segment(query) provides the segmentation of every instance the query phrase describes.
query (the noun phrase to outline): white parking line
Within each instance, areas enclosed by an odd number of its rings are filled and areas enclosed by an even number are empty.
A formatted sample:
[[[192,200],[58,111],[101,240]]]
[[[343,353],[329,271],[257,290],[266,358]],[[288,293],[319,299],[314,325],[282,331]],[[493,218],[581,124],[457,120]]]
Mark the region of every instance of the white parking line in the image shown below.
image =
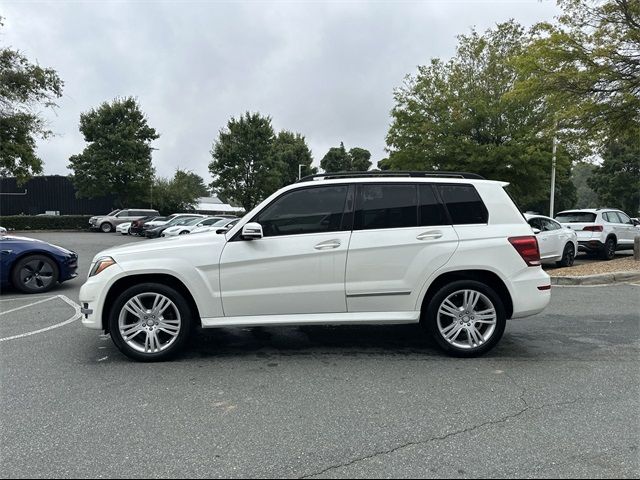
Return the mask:
[[[1,310],[0,315],[4,315],[10,313],[26,308],[46,302],[56,298],[60,298],[59,294],[58,296],[54,296],[50,297],[25,305],[18,307],[6,311],[2,311]]]
[[[34,299],[40,299],[38,298],[49,297],[46,295],[23,295],[25,296],[14,297],[4,298],[0,298],[0,302],[6,302],[25,301],[30,301]]]
[[[75,311],[74,315],[70,318],[64,321],[54,325],[41,329],[21,334],[3,338],[0,338],[0,342],[23,338],[45,332],[64,326],[73,322],[81,318],[80,306],[67,297],[63,295],[59,295],[50,298],[58,298],[71,306]]]

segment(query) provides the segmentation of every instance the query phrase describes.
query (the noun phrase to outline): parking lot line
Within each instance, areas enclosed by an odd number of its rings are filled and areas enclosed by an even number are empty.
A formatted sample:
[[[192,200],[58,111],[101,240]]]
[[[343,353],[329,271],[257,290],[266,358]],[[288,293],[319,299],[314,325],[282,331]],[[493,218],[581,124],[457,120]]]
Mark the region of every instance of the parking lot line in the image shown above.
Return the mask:
[[[24,305],[5,311],[0,312],[0,315],[4,315],[10,313],[26,308],[46,302],[56,298],[60,297],[59,295],[57,296],[47,297],[47,298],[34,302]]]
[[[49,296],[45,295],[25,295],[21,296],[5,298],[0,298],[0,302],[6,302],[25,301],[29,301],[35,299],[39,299],[45,297],[49,298]]]
[[[63,295],[58,295],[48,299],[58,298],[60,299],[72,307],[75,311],[74,315],[70,318],[64,321],[54,325],[48,327],[33,331],[21,334],[3,338],[0,338],[0,343],[6,341],[22,338],[42,333],[64,326],[73,322],[81,318],[80,306],[67,297]],[[43,302],[37,302],[34,304],[41,303]]]

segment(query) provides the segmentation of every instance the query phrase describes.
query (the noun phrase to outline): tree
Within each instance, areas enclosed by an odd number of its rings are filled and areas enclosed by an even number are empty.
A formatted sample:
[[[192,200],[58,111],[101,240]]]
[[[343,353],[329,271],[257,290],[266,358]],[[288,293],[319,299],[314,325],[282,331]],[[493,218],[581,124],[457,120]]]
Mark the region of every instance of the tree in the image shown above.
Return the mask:
[[[299,169],[299,165],[303,165],[301,172],[303,176],[317,173],[317,168],[312,166],[313,159],[311,151],[306,143],[305,137],[298,133],[282,130],[274,139],[272,149],[273,161],[277,164],[281,174],[279,184],[280,187],[288,185],[298,180]]]
[[[545,96],[557,119],[573,136],[571,140],[599,153],[610,136],[615,136],[629,129],[629,125],[640,120],[640,2],[636,0],[559,0],[563,12],[556,24],[542,23],[535,26],[533,38],[528,47],[515,62],[523,75],[517,86],[518,91]]]
[[[171,180],[164,178],[155,178],[152,195],[153,203],[159,211],[169,214],[179,212],[194,210],[196,206],[198,198],[209,195],[209,193],[202,178],[198,175],[192,172],[178,169]]]
[[[571,178],[576,190],[576,197],[575,208],[594,208],[600,205],[598,194],[588,185],[588,182],[596,168],[594,164],[582,161],[577,163],[573,166]]]
[[[635,125],[635,129],[628,131],[630,137],[625,135],[615,138],[610,138],[605,147],[602,164],[594,169],[592,176],[587,181],[588,185],[597,193],[603,206],[618,208],[635,217],[640,214],[640,125]]]
[[[25,181],[32,175],[42,173],[43,162],[36,154],[36,138],[45,139],[53,135],[39,111],[40,108],[55,108],[55,99],[62,97],[63,82],[55,70],[30,63],[27,58],[17,51],[3,46],[0,50],[0,176],[17,176],[20,181]],[[2,17],[0,17],[0,27],[2,27]]]
[[[372,164],[370,160],[371,154],[368,150],[357,147],[352,148],[347,152],[344,145],[342,141],[339,147],[331,147],[320,163],[321,168],[326,172],[330,172],[363,171],[368,171]]]
[[[273,154],[274,133],[270,117],[264,117],[257,113],[246,113],[238,119],[230,118],[226,129],[220,131],[218,138],[214,143],[211,153],[213,159],[209,165],[209,170],[214,178],[211,185],[215,192],[221,195],[230,202],[240,204],[247,212],[276,190],[281,183],[280,178],[281,172]]]
[[[434,58],[429,65],[419,67],[416,75],[407,77],[403,86],[394,92],[395,106],[392,111],[392,122],[387,138],[389,159],[381,162],[381,169],[418,170],[449,170],[474,172],[489,178],[510,182],[510,191],[523,209],[539,208],[549,202],[553,120],[542,97],[523,93],[514,96],[513,89],[519,73],[509,60],[521,54],[528,36],[523,28],[514,22],[506,22],[482,34],[473,31],[468,35],[460,36],[455,56],[447,62]],[[572,203],[572,198],[563,199],[561,195],[572,195],[570,186],[566,186],[574,153],[561,143],[557,156],[559,205]]]
[[[91,198],[111,194],[115,196],[117,205],[121,207],[128,207],[147,199],[154,172],[151,161],[152,149],[150,143],[159,137],[155,129],[149,126],[146,118],[134,97],[117,98],[111,102],[105,102],[97,108],[81,114],[80,121],[80,130],[89,145],[80,154],[70,157],[69,167],[73,172],[73,180],[79,196]]]

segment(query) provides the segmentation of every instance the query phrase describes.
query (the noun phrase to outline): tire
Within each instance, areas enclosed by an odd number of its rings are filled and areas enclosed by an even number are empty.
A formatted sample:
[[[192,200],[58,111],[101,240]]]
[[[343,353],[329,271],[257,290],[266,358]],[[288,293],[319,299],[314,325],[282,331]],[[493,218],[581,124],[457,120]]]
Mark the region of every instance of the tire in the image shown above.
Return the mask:
[[[113,226],[108,222],[103,222],[100,226],[100,230],[104,233],[109,233],[113,231]]]
[[[616,247],[616,241],[613,237],[609,237],[606,241],[604,246],[600,253],[600,258],[604,260],[611,260],[615,257]]]
[[[484,354],[491,350],[500,341],[506,326],[506,315],[503,302],[493,289],[482,283],[472,280],[459,280],[444,286],[432,297],[422,315],[422,324],[429,334],[446,354],[457,357],[476,357]],[[474,293],[470,300],[477,296],[475,303],[475,308],[481,308],[480,312],[488,313],[480,314],[474,309],[465,310],[453,309],[448,305],[461,308],[465,302],[465,291]],[[477,319],[478,315],[483,315],[482,322]],[[448,334],[452,338],[448,340],[444,336]],[[447,313],[443,308],[448,309],[451,313]]]
[[[566,243],[561,260],[556,262],[557,267],[570,267],[574,264],[575,258],[575,249],[572,243]]]
[[[20,259],[13,268],[11,278],[13,286],[22,292],[30,294],[43,293],[49,291],[58,283],[59,275],[59,271],[58,266],[54,260],[49,257],[42,255],[29,255]]]
[[[145,283],[130,287],[119,295],[114,303],[108,317],[109,329],[113,342],[121,352],[130,358],[138,361],[147,362],[164,361],[172,358],[182,351],[189,337],[193,319],[191,310],[188,303],[181,293],[170,287],[163,284],[151,283]],[[168,300],[169,304],[163,314],[157,309],[153,310],[156,299]],[[140,309],[134,304],[138,303],[147,309]],[[142,313],[134,316],[136,310]]]
[[[190,233],[190,232],[185,230],[183,231],[182,231],[178,234],[181,235],[185,235]]]

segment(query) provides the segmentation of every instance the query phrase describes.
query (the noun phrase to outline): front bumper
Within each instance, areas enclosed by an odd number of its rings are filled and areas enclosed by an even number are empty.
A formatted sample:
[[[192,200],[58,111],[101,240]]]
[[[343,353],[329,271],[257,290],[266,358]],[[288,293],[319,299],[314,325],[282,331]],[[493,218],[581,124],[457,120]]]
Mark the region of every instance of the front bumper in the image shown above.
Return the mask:
[[[80,290],[79,298],[81,307],[82,319],[82,324],[87,328],[99,330],[103,330],[102,318],[105,300],[110,286],[123,271],[119,264],[114,264],[97,275],[88,278]]]

